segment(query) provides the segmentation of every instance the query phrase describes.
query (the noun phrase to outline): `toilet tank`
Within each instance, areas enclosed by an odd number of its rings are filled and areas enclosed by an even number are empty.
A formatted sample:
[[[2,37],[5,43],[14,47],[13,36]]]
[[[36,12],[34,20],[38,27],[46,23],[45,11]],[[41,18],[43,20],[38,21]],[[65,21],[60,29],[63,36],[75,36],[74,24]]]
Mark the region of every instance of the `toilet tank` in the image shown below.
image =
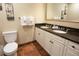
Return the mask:
[[[3,32],[4,39],[7,43],[14,42],[17,40],[17,31],[6,31],[8,32]]]

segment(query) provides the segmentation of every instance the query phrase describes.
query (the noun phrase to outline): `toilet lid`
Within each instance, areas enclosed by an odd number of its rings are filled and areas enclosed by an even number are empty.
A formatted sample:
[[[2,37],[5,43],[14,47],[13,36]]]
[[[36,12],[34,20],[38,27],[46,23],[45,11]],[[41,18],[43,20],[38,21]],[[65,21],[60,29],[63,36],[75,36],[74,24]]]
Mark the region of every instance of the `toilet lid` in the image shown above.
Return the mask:
[[[14,51],[18,48],[18,44],[15,42],[10,43],[6,44],[4,48],[4,52],[9,53]]]

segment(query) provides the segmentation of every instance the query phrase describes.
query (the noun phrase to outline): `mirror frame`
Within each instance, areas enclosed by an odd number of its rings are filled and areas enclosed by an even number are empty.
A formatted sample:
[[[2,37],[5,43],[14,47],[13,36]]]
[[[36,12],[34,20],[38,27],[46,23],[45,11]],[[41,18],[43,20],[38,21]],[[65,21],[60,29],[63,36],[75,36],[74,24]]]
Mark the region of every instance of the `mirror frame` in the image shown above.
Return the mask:
[[[69,20],[64,20],[63,18],[63,20],[51,19],[47,19],[47,7],[48,3],[45,3],[45,20],[48,21],[54,21],[65,22],[70,22],[75,23],[79,23],[79,21]]]

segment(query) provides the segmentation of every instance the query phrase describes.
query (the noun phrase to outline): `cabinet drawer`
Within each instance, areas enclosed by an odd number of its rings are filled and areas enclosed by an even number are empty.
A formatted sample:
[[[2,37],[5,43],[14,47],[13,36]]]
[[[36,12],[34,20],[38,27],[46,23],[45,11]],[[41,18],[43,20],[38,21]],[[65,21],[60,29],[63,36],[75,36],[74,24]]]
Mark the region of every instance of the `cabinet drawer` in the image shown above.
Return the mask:
[[[52,34],[48,32],[45,32],[46,37],[48,37],[50,39],[55,40],[63,44],[64,44],[66,39],[63,38],[56,35]]]
[[[63,44],[64,44],[66,39],[63,38],[56,35],[52,34],[53,39]]]
[[[79,56],[79,52],[73,49],[74,48],[67,47],[66,56]]]
[[[73,49],[77,51],[79,51],[79,44],[69,41],[68,42],[68,46]]]
[[[53,37],[54,36],[50,33],[45,31],[45,34],[47,38],[52,39]]]

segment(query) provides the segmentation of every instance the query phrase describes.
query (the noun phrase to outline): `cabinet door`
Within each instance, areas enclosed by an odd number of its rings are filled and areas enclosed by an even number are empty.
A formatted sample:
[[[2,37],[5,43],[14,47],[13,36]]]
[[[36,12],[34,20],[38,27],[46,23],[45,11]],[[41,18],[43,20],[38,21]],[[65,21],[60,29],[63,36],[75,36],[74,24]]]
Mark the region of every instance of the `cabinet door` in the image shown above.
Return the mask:
[[[72,42],[67,40],[67,44],[65,44],[65,48],[66,46],[65,51],[65,55],[68,56],[79,56],[79,44]]]
[[[45,31],[38,28],[36,28],[36,39],[39,44],[50,54],[51,54],[51,42],[50,41],[52,37],[52,34],[49,33]]]
[[[52,46],[51,46],[53,42],[51,42],[52,38],[52,34],[48,32],[45,31],[44,33],[45,37],[44,44],[46,45],[44,47],[47,52],[51,55],[52,54],[51,51]]]
[[[79,52],[76,51],[68,47],[65,49],[67,49],[66,52],[66,56],[78,56],[77,53],[79,53]]]
[[[41,46],[51,55],[59,56],[62,55],[64,47],[64,45],[62,43],[58,42],[58,36],[57,39],[55,34],[55,36],[50,33],[47,32],[38,28],[36,28],[36,39]],[[59,38],[59,40],[60,40],[60,39]]]
[[[38,28],[36,28],[36,39],[39,44],[43,47],[46,45],[44,44],[45,42],[44,35],[44,31]]]
[[[36,28],[35,35],[36,38],[35,38],[38,43],[39,43],[40,39],[40,33],[38,28]]]
[[[52,45],[51,38],[50,38],[47,36],[46,35],[45,42],[45,46],[44,47],[47,52],[51,55],[51,50],[52,46],[50,45]]]
[[[39,31],[40,33],[40,43],[43,48],[44,48],[45,44],[45,34],[44,36],[45,31],[40,29]]]
[[[46,50],[50,55],[59,56],[63,55],[64,47],[64,45],[62,44],[66,41],[63,41],[66,39],[62,39],[62,38],[50,33],[46,32],[45,33],[45,37],[46,35],[45,40],[46,40],[45,43],[45,48]],[[60,39],[61,41],[59,41]],[[60,42],[64,42],[62,43]]]
[[[50,55],[57,56],[62,56],[63,54],[64,49],[64,45],[56,41],[53,41],[52,48],[51,50],[52,54]]]

